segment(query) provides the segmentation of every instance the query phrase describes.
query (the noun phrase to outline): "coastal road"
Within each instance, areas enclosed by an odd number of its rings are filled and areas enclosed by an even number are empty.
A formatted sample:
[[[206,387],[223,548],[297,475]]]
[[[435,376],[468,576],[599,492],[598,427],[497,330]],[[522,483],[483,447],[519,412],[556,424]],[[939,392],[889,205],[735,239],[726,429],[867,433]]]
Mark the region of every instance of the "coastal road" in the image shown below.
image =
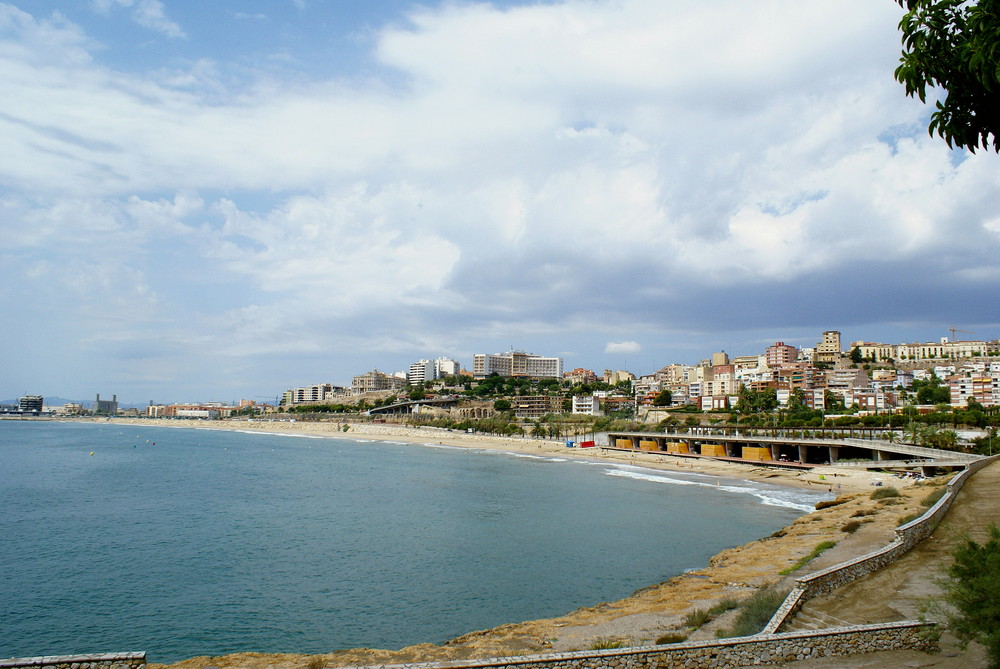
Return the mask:
[[[867,577],[807,603],[808,610],[855,624],[918,619],[928,598],[940,595],[942,590],[934,583],[943,577],[951,555],[962,535],[967,534],[979,542],[986,540],[986,530],[990,523],[1000,524],[1000,463],[994,463],[976,473],[963,487],[949,511],[932,535],[895,563]],[[964,652],[959,649],[954,638],[946,632],[941,641],[942,653],[935,655],[913,652],[877,653],[846,658],[831,658],[790,663],[796,668],[849,667],[858,669],[870,667],[935,667],[945,669],[971,669],[988,665],[983,647],[973,644]]]

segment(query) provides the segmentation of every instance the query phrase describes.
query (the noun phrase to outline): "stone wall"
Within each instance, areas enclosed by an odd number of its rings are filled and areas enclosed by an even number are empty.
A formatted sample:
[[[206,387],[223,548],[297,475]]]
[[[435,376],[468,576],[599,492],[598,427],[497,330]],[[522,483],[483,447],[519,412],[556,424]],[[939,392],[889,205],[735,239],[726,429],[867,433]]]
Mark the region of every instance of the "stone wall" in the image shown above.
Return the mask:
[[[135,652],[133,653],[95,654],[63,656],[49,656],[0,660],[0,669],[131,669],[146,669],[146,652]]]
[[[908,621],[837,628],[832,630],[784,633],[706,642],[694,642],[666,645],[488,659],[399,665],[380,665],[379,669],[661,669],[704,667],[721,669],[780,663],[802,659],[851,655],[887,650],[912,649],[931,651],[937,647],[931,624]]]
[[[1000,459],[1000,455],[969,463],[966,469],[948,483],[946,493],[920,517],[896,529],[896,538],[884,547],[864,555],[796,579],[796,584],[762,633],[774,633],[780,631],[808,599],[828,593],[841,586],[868,575],[895,561],[922,540],[931,534],[950,507],[962,486],[978,470]]]

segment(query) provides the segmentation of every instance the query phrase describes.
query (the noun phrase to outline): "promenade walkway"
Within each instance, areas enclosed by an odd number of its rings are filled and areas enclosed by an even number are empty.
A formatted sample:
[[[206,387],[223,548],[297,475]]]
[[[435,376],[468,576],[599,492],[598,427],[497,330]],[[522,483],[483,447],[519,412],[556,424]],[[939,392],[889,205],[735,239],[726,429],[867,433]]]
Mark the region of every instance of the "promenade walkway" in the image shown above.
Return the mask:
[[[922,613],[921,607],[928,597],[940,595],[940,588],[934,583],[944,575],[944,569],[961,536],[966,533],[978,541],[986,540],[986,529],[991,522],[1000,525],[1000,463],[994,463],[975,474],[963,487],[949,511],[932,535],[895,563],[865,578],[843,587],[826,596],[810,600],[804,608],[805,614],[819,620],[836,620],[854,624],[919,619]],[[931,656],[914,652],[912,658],[903,658],[911,653],[896,654],[892,660],[880,653],[852,658],[847,663],[843,657],[833,664],[817,661],[794,663],[790,666],[806,668],[833,666],[856,668],[898,666],[939,667],[943,669],[970,669],[987,665],[982,647],[973,646],[966,652],[959,651],[953,638],[947,632],[942,639],[942,654]]]

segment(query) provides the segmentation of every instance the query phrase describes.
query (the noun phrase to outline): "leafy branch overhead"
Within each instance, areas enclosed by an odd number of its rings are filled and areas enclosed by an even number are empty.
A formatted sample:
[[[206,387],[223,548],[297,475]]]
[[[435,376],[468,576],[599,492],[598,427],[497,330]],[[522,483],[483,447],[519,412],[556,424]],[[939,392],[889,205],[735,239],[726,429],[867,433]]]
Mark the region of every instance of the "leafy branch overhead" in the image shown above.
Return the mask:
[[[965,148],[972,152],[979,148],[1000,150],[997,140],[1000,129],[1000,0],[895,0],[907,12],[900,21],[903,52],[894,76],[905,88],[907,94],[926,102],[927,88],[941,88],[945,93],[944,99],[936,102],[936,110],[932,113],[928,131],[945,139],[949,146]]]

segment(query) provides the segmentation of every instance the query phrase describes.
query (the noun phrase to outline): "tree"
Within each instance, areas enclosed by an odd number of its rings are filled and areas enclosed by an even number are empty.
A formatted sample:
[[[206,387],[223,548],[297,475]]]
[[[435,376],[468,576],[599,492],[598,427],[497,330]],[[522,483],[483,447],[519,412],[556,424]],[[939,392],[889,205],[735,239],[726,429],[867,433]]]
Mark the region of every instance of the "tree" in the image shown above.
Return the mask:
[[[511,402],[505,399],[499,399],[494,402],[493,407],[496,411],[500,412],[509,411],[512,405]]]
[[[948,569],[949,580],[943,583],[945,590],[945,600],[955,609],[955,613],[949,616],[950,629],[964,642],[976,640],[986,647],[990,660],[990,666],[996,669],[1000,668],[1000,528],[991,523],[987,542],[981,545],[968,537],[963,538],[953,554],[954,562]]]
[[[895,0],[906,12],[899,24],[903,49],[899,65],[895,71],[895,79],[905,86],[906,94],[926,102],[927,87],[941,87],[946,93],[944,100],[937,102],[928,129],[929,134],[937,134],[950,145],[974,151],[979,147],[987,149],[992,141],[994,151],[1000,152],[1000,146],[997,142],[1000,131],[1000,0]]]
[[[855,346],[851,351],[849,356],[851,361],[856,365],[862,361],[863,357],[862,353],[859,347]]]
[[[668,389],[662,389],[653,401],[653,406],[670,406],[672,402],[672,392]]]

